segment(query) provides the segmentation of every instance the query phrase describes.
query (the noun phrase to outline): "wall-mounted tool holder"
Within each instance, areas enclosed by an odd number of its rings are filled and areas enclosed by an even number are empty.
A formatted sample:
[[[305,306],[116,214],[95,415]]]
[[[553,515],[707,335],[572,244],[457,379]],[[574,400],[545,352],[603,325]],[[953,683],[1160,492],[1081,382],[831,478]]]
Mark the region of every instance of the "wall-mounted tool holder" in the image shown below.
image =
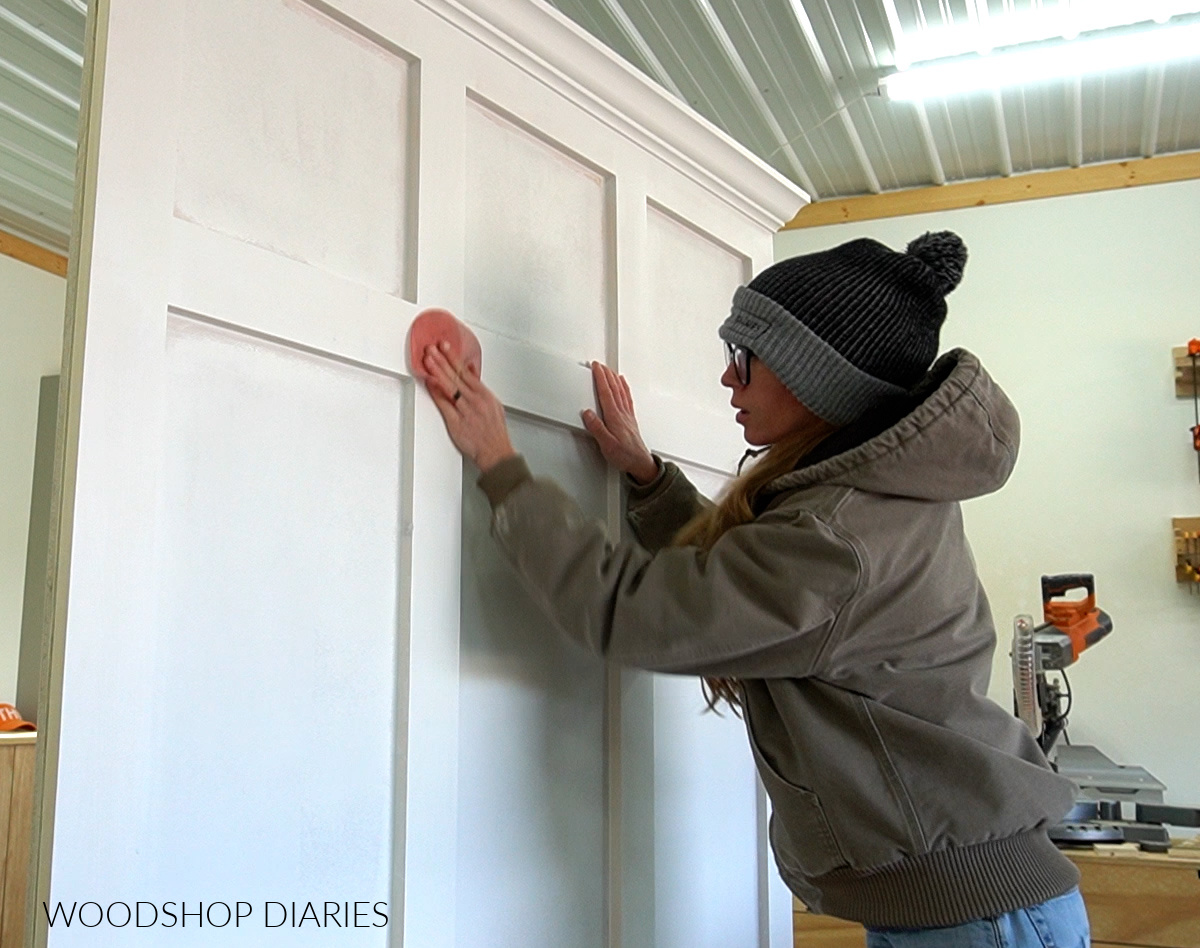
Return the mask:
[[[1173,518],[1172,523],[1174,533],[1175,555],[1176,565],[1175,569],[1177,581],[1188,585],[1190,591],[1197,592],[1200,588],[1200,517]]]
[[[1193,447],[1197,453],[1198,471],[1200,473],[1200,338],[1192,338],[1185,347],[1177,347],[1172,350],[1175,367],[1175,386],[1177,397],[1191,398],[1193,404],[1195,425],[1190,429]]]
[[[1175,390],[1177,397],[1192,399],[1196,397],[1196,376],[1194,369],[1200,372],[1200,339],[1192,339],[1187,346],[1173,347],[1172,354],[1174,364]],[[1198,357],[1194,362],[1192,352]]]

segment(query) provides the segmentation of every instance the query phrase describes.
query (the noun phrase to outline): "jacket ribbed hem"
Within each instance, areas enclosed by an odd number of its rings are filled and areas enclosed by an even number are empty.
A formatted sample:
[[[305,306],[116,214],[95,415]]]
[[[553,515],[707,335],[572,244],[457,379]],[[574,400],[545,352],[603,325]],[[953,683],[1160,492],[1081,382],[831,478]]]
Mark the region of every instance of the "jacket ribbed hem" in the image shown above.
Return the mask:
[[[946,927],[995,916],[1040,903],[1070,891],[1079,883],[1079,870],[1052,843],[1044,831],[1033,831],[994,841],[937,851],[872,870],[840,869],[805,882],[821,891],[820,911],[874,928],[925,928]]]

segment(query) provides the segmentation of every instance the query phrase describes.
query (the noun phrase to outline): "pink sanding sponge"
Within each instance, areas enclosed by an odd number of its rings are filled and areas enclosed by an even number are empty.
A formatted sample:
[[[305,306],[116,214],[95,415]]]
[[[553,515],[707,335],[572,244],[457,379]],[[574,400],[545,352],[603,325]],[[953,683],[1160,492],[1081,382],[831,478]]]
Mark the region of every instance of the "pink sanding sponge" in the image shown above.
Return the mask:
[[[462,372],[472,367],[478,375],[481,371],[482,353],[479,341],[471,330],[446,309],[430,308],[419,313],[412,322],[409,334],[409,352],[410,368],[414,376],[424,382],[429,377],[424,367],[424,352],[429,345],[437,345],[444,341],[449,343],[448,360]]]

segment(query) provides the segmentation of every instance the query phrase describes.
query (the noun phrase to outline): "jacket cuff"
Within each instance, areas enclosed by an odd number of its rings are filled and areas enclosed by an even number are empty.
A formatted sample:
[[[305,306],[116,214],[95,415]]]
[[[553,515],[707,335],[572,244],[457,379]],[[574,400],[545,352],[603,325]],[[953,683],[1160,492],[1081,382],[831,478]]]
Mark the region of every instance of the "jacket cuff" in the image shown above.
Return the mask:
[[[659,465],[659,474],[652,482],[641,486],[628,479],[629,487],[626,503],[627,515],[635,517],[641,512],[657,504],[673,492],[673,487],[683,476],[681,470],[672,462],[666,461],[654,456]]]
[[[643,484],[636,481],[628,474],[624,474],[623,478],[628,488],[628,496],[631,501],[639,502],[647,499],[654,495],[662,486],[666,478],[667,472],[667,466],[658,455],[653,455],[657,468],[656,476],[650,482]]]
[[[523,482],[532,479],[532,475],[525,460],[522,455],[516,454],[491,467],[478,478],[477,483],[487,496],[493,510],[501,504],[507,496]]]

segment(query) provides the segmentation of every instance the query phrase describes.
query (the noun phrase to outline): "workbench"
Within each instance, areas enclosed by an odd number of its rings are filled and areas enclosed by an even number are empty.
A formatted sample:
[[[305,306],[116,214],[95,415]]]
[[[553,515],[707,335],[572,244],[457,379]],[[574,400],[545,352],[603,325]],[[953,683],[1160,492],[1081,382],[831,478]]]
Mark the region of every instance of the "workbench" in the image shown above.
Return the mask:
[[[1132,843],[1067,851],[1081,871],[1081,886],[1090,919],[1093,945],[1099,948],[1200,948],[1200,846],[1179,840],[1167,854],[1142,853]],[[865,934],[861,925],[808,913],[798,901],[794,917],[795,948],[862,948]]]

